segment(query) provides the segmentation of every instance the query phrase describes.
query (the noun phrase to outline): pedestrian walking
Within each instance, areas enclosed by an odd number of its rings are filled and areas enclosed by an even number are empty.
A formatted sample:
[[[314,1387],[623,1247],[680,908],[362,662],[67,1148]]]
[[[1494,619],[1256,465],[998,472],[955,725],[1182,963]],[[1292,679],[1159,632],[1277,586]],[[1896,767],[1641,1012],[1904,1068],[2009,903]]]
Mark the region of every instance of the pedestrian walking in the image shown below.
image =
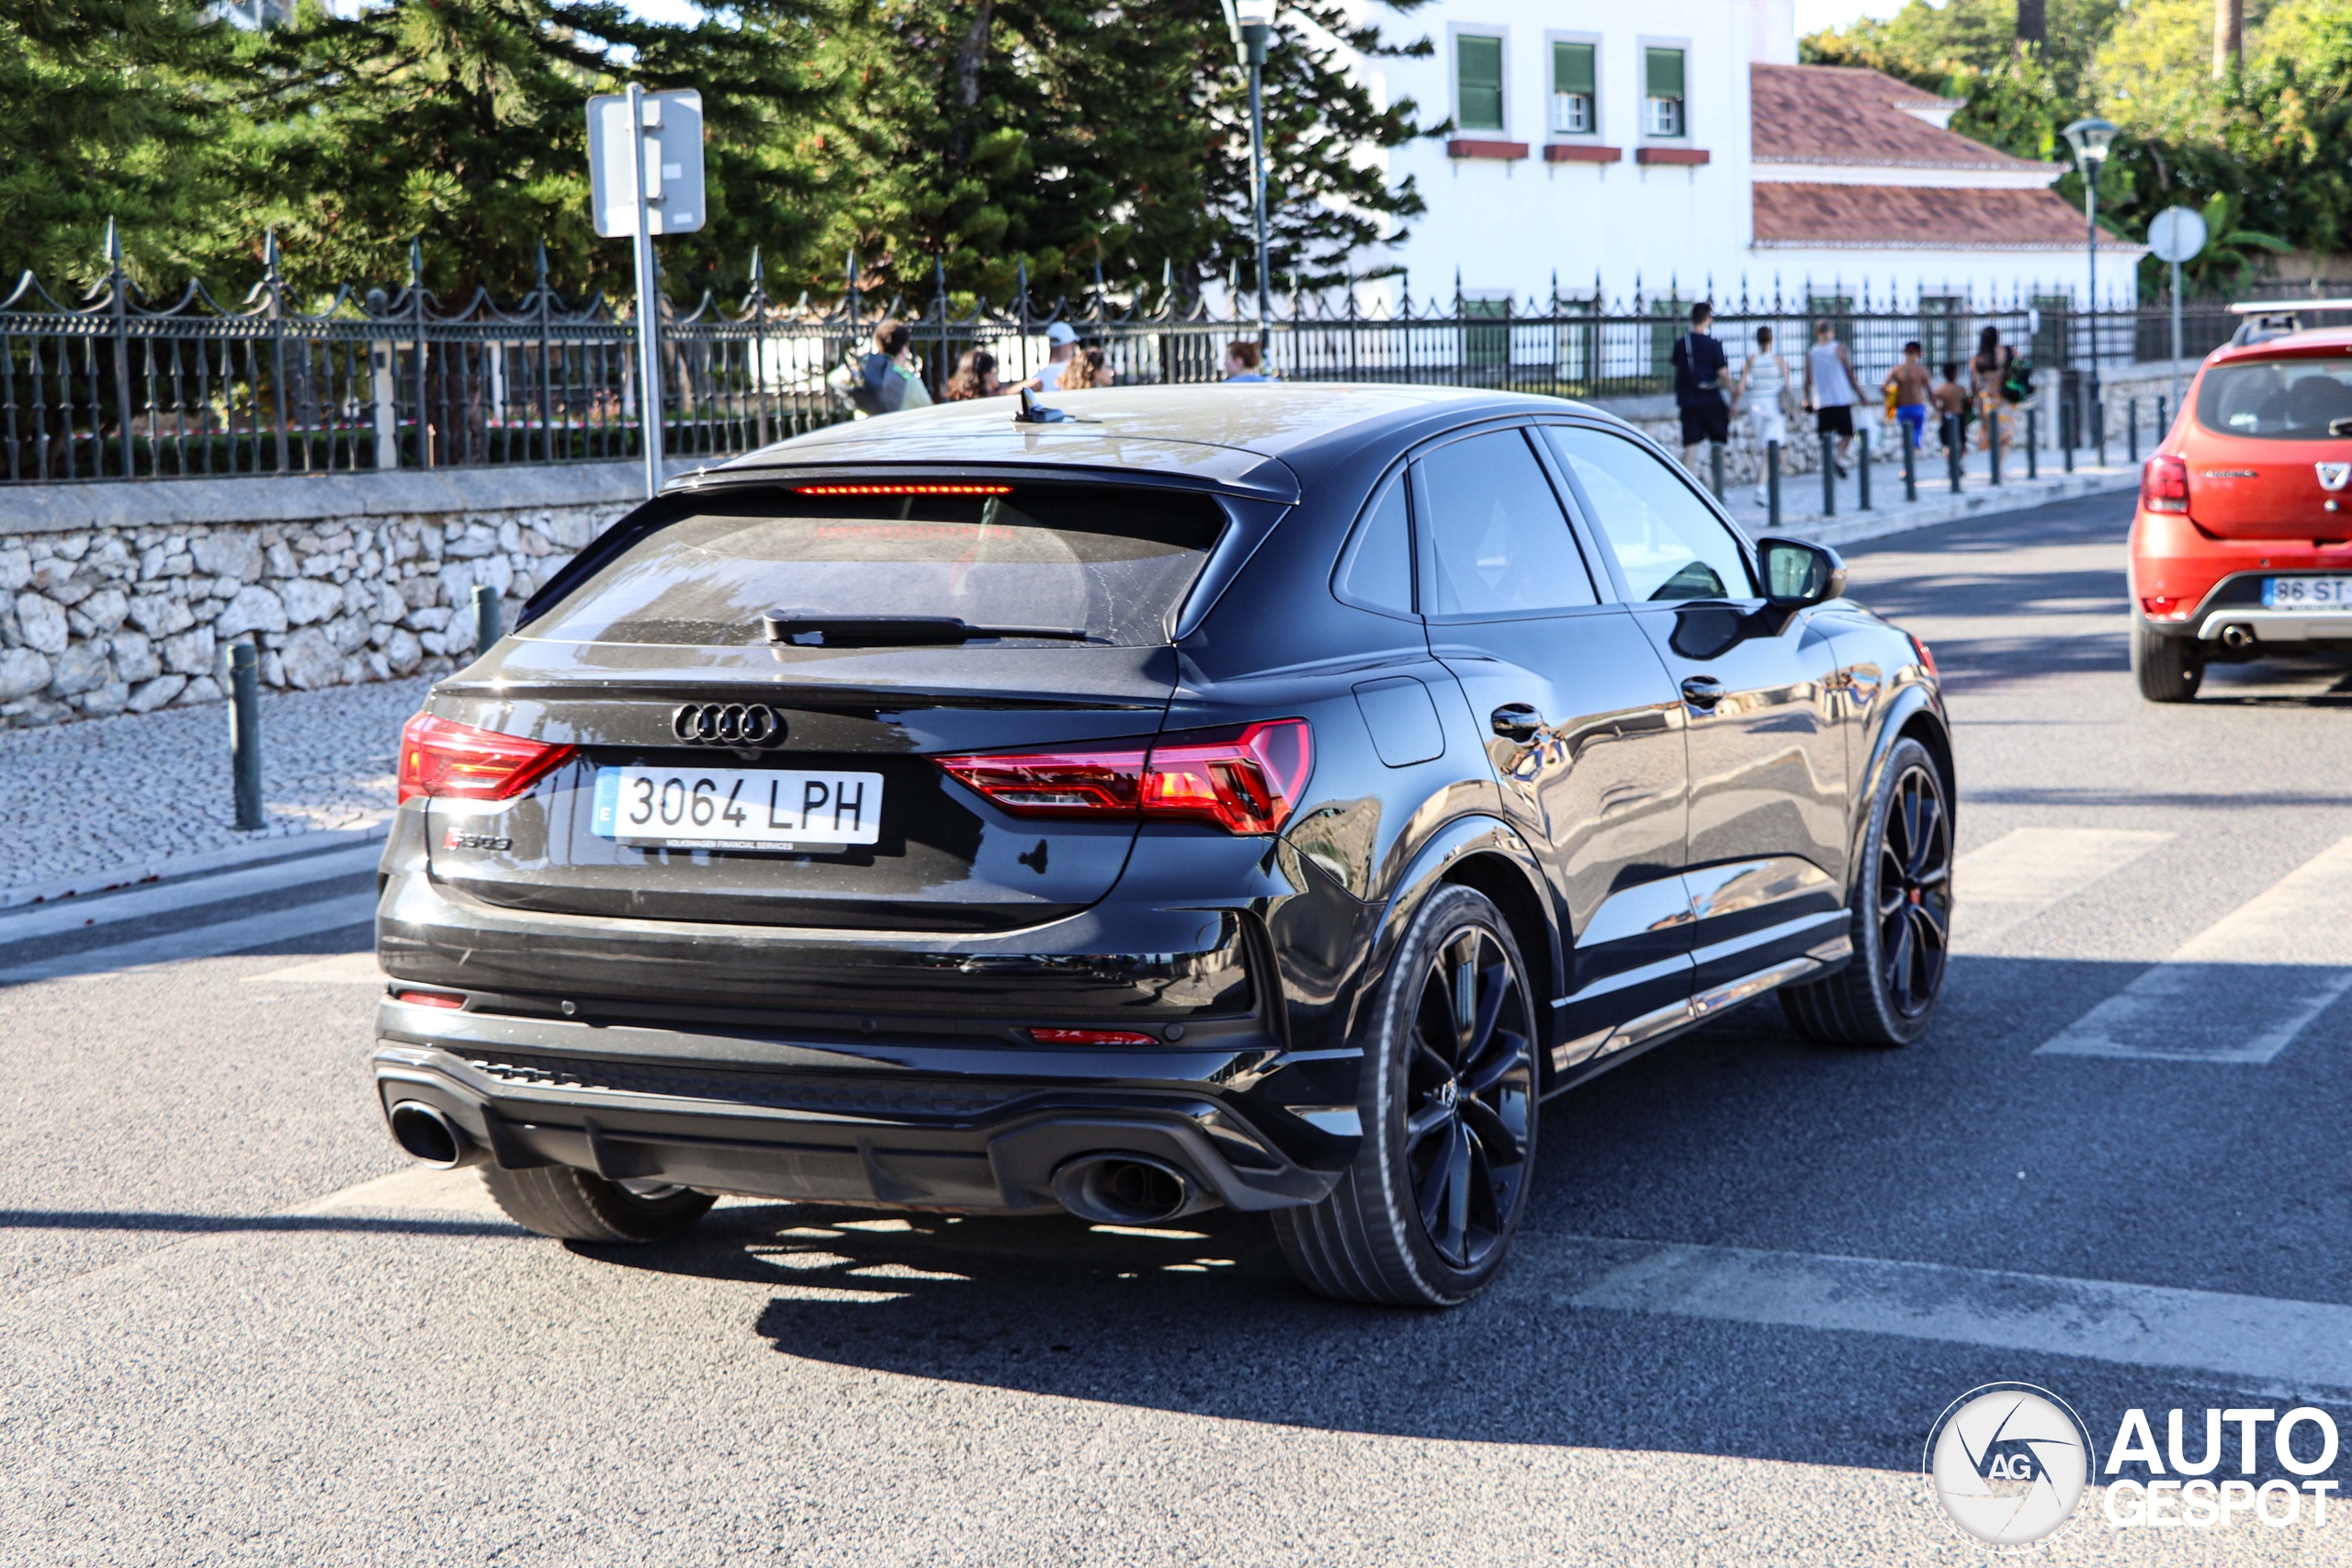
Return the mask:
[[[1064,377],[1077,354],[1079,340],[1076,331],[1066,322],[1056,322],[1047,328],[1046,337],[1049,347],[1049,359],[1026,384],[1035,391],[1050,393],[1061,390]]]
[[[1856,377],[1844,344],[1835,340],[1831,322],[1823,320],[1815,323],[1815,342],[1806,356],[1805,400],[1815,411],[1817,433],[1839,437],[1832,462],[1838,478],[1849,477],[1847,458],[1854,438],[1852,410],[1860,400]]]
[[[1923,361],[1923,345],[1916,340],[1904,344],[1903,358],[1883,385],[1908,446],[1915,451],[1920,449],[1929,406],[1933,400],[1934,380]]]
[[[827,378],[829,384],[850,403],[859,418],[871,417],[929,406],[933,400],[923,384],[912,351],[912,330],[906,322],[886,318],[875,327],[872,350],[861,358],[841,367]]]
[[[1959,383],[1959,366],[1957,362],[1946,362],[1940,367],[1942,381],[1934,390],[1934,401],[1939,416],[1939,427],[1943,447],[1948,457],[1956,449],[1963,446],[1971,405],[1967,389]]]
[[[1746,359],[1737,380],[1734,400],[1745,406],[1759,463],[1755,498],[1758,505],[1769,504],[1768,487],[1762,463],[1769,444],[1778,442],[1785,451],[1787,441],[1785,406],[1792,383],[1785,359],[1774,346],[1774,331],[1770,325],[1756,329],[1756,351]]]
[[[1237,339],[1227,344],[1225,366],[1227,373],[1224,380],[1228,384],[1267,382],[1270,378],[1262,370],[1263,358],[1261,345],[1255,340]]]
[[[1724,445],[1729,439],[1729,404],[1722,380],[1728,363],[1724,350],[1710,331],[1713,313],[1711,305],[1703,301],[1691,307],[1690,331],[1678,339],[1671,353],[1675,395],[1680,417],[1683,464],[1696,475],[1698,452],[1704,444]]]
[[[974,349],[967,352],[961,358],[944,390],[945,401],[969,400],[1000,395],[1003,390],[998,376],[998,363],[994,355],[986,350]]]
[[[1988,324],[1982,330],[1978,352],[1970,359],[1970,389],[1976,412],[1983,421],[1982,444],[1989,444],[1991,426],[1989,416],[2003,400],[2016,357],[2016,351],[2001,343],[1998,328]]]

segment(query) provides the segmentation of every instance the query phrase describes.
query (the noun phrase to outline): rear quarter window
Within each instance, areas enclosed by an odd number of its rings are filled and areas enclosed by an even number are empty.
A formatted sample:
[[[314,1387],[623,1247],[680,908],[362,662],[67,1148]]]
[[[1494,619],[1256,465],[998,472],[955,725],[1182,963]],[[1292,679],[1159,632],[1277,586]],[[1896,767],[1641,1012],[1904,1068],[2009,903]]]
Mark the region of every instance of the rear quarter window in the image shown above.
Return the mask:
[[[783,487],[711,501],[632,545],[532,626],[526,635],[553,641],[719,646],[761,641],[765,613],[808,617],[956,619],[974,628],[1038,629],[1124,647],[1166,643],[1177,612],[1228,521],[1216,499],[1195,491],[1083,484],[1012,484],[989,495],[817,494]]]

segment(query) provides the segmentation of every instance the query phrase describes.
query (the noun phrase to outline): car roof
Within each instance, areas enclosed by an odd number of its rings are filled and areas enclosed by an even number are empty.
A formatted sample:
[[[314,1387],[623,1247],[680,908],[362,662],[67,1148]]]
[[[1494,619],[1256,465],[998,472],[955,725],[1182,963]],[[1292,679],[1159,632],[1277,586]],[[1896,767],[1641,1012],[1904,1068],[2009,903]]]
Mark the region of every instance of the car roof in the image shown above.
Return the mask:
[[[2222,364],[2267,358],[2309,357],[2352,353],[2352,327],[2312,328],[2264,338],[2241,345],[2225,344],[2209,356],[2208,364]]]
[[[837,424],[758,449],[715,469],[711,477],[745,478],[753,470],[824,466],[1019,464],[1180,474],[1226,489],[1291,502],[1323,465],[1384,437],[1412,441],[1433,430],[1490,417],[1599,411],[1559,398],[1446,388],[1372,384],[1278,383],[1103,389],[1050,395],[1041,400],[1073,416],[1071,423],[1016,423],[1017,398],[974,400]]]

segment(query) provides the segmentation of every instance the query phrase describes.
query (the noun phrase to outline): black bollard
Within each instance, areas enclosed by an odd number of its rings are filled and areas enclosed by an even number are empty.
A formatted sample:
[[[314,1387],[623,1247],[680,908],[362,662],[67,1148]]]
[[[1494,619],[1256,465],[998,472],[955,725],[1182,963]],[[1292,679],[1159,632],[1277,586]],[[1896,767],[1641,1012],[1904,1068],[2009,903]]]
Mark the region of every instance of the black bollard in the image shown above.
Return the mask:
[[[253,832],[265,828],[261,760],[261,739],[258,719],[258,656],[254,645],[247,639],[232,643],[229,649],[230,704],[230,729],[235,829]]]
[[[1775,439],[1767,442],[1766,463],[1769,527],[1777,534],[1781,527],[1781,443]]]
[[[1902,443],[1905,496],[1905,502],[1915,502],[1918,500],[1916,466],[1916,447],[1907,426],[1898,426]]]
[[[471,591],[471,609],[475,631],[475,654],[478,659],[487,653],[501,636],[499,598],[496,591],[485,584],[476,584]]]
[[[1871,446],[1869,431],[1866,427],[1858,432],[1858,510],[1864,512],[1871,511]]]
[[[1836,513],[1835,436],[1826,432],[1821,434],[1821,472],[1823,493],[1823,517],[1834,517]]]

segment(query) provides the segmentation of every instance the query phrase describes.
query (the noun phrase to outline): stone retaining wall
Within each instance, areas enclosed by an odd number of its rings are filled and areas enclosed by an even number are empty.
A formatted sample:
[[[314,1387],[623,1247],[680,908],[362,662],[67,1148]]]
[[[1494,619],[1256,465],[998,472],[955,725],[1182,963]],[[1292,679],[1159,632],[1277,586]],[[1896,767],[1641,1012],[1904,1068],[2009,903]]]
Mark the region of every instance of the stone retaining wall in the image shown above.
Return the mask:
[[[471,660],[470,590],[481,582],[499,592],[503,619],[596,534],[634,504],[639,472],[622,464],[573,468],[428,475],[280,478],[42,487],[0,491],[0,725],[25,726],[220,699],[225,643],[247,636],[259,645],[261,680],[269,687],[311,689],[451,670]]]

